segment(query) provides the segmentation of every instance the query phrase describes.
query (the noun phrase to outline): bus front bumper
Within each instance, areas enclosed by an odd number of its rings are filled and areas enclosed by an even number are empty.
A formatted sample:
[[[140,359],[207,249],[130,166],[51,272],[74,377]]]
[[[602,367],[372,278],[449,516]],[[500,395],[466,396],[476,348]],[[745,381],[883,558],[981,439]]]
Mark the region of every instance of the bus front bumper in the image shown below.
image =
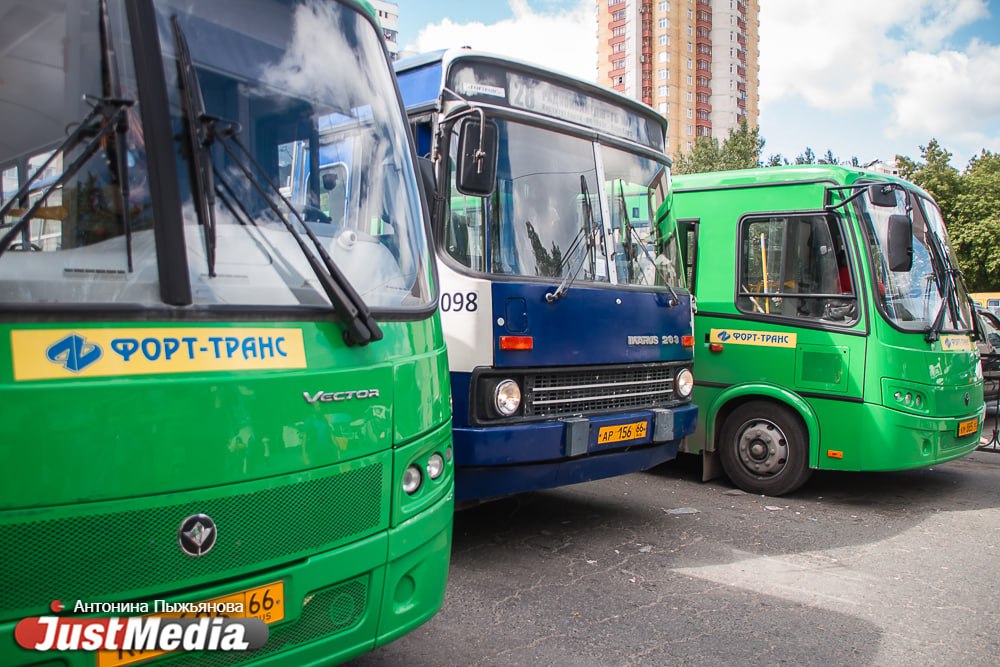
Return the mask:
[[[865,414],[867,422],[860,432],[874,435],[879,439],[863,448],[861,469],[868,471],[904,470],[929,466],[960,458],[972,452],[979,444],[985,413],[985,405],[961,417],[935,418],[911,414],[877,405],[867,403]],[[973,433],[959,437],[959,424],[978,419],[978,425]]]
[[[450,557],[454,497],[450,493],[429,508],[401,525],[339,548],[304,559],[295,564],[212,587],[206,587],[180,597],[168,597],[172,602],[210,600],[275,582],[283,584],[283,619],[268,626],[270,636],[264,646],[238,663],[252,665],[330,665],[340,663],[398,638],[431,618],[442,605]],[[17,620],[0,625],[0,665],[50,664],[53,659],[71,667],[109,664],[90,651],[34,652],[18,647],[13,636]],[[134,663],[139,665],[188,664],[201,654],[177,652]],[[130,656],[120,656],[117,665]]]
[[[645,470],[675,458],[681,440],[695,430],[698,408],[691,403],[671,408],[537,422],[480,427],[457,427],[453,433],[456,462],[456,502],[478,500],[605,478]],[[644,433],[643,437],[616,439],[637,432]]]

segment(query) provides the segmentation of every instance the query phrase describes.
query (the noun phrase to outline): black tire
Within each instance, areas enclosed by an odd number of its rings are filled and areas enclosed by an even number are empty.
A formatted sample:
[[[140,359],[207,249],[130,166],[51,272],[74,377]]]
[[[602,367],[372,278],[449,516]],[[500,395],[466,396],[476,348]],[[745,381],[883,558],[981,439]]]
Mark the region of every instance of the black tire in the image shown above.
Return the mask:
[[[777,403],[757,400],[740,405],[727,416],[719,431],[718,448],[722,466],[729,479],[739,488],[750,493],[777,496],[795,491],[807,481],[812,472],[808,464],[808,436],[804,426],[792,409]]]

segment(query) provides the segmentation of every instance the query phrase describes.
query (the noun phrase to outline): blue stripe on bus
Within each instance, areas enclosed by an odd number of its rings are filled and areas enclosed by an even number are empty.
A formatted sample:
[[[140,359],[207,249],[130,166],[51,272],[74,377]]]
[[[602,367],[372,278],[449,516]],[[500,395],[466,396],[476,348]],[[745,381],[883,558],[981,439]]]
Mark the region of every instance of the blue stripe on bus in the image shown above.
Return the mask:
[[[670,293],[657,293],[574,285],[564,297],[553,303],[545,301],[545,294],[555,291],[556,285],[495,282],[492,286],[494,321],[494,366],[498,368],[526,366],[568,366],[692,360],[693,349],[681,347],[681,335],[691,335],[689,297],[686,293],[679,294],[681,305],[669,308]],[[505,351],[500,349],[500,336],[533,336],[533,349],[529,351]]]

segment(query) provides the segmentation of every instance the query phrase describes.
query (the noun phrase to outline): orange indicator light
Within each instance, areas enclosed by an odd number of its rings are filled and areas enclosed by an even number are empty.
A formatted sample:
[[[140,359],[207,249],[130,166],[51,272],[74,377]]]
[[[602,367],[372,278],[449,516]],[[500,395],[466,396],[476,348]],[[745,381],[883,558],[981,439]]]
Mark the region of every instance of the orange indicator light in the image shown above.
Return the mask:
[[[507,351],[516,351],[521,350],[525,351],[533,349],[533,336],[500,336],[500,349]]]
[[[827,453],[828,457],[835,459],[843,459],[844,455],[842,451],[836,450],[828,450]]]
[[[684,335],[681,339],[682,346],[686,348],[690,348],[694,347],[694,336],[690,335]]]

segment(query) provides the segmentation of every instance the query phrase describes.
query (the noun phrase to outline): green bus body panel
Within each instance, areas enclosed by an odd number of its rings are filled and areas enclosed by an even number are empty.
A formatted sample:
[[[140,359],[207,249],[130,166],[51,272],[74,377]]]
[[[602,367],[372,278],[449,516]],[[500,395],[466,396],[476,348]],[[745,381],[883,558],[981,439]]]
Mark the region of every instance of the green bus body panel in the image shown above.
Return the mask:
[[[364,347],[346,347],[340,326],[332,322],[251,322],[3,323],[0,327],[0,432],[5,464],[0,479],[0,538],[7,584],[0,594],[0,664],[23,664],[42,656],[16,647],[12,634],[17,620],[46,612],[51,601],[117,602],[139,600],[203,601],[279,580],[285,585],[285,618],[271,627],[271,640],[255,656],[263,664],[326,664],[350,658],[421,624],[441,608],[450,554],[454,471],[451,449],[449,372],[439,318],[435,315],[419,322],[381,322],[384,339]],[[193,366],[181,372],[88,377],[86,368],[67,372],[56,361],[35,359],[54,379],[25,379],[25,362],[19,358],[20,376],[15,380],[15,355],[27,353],[13,342],[21,333],[56,345],[71,332],[139,330],[161,340],[184,328],[232,331],[272,329],[301,333],[306,367],[257,370],[204,370]],[[209,514],[218,526],[216,548],[200,558],[190,558],[177,547],[180,520],[195,513]],[[447,460],[443,473],[408,496],[399,482],[408,465],[425,466],[433,453]],[[92,653],[60,654],[71,665],[94,665]],[[185,656],[164,656],[154,662],[184,663]]]
[[[676,220],[698,220],[698,251],[695,286],[698,310],[695,320],[696,354],[694,401],[702,406],[697,430],[684,445],[687,452],[714,451],[721,414],[738,402],[761,397],[784,403],[798,412],[807,428],[810,442],[809,461],[812,468],[839,470],[891,470],[926,466],[962,456],[976,448],[979,435],[957,438],[958,422],[979,417],[981,429],[983,410],[983,383],[975,378],[978,351],[944,351],[941,342],[927,343],[922,332],[909,333],[896,330],[879,315],[871,295],[871,271],[866,253],[860,252],[862,236],[854,215],[846,217],[855,273],[862,285],[858,322],[843,327],[807,328],[792,320],[746,316],[735,307],[738,222],[745,216],[823,210],[826,187],[852,184],[862,178],[904,183],[887,176],[831,166],[805,166],[674,176],[671,214]],[[796,336],[793,347],[724,343],[722,352],[709,352],[709,341],[712,330]],[[898,388],[923,394],[923,409],[902,410],[891,399]],[[911,184],[906,187],[927,195]]]
[[[715,450],[716,432],[716,417],[722,408],[733,401],[752,398],[764,397],[787,404],[795,409],[803,419],[810,439],[810,465],[814,464],[814,455],[819,435],[819,424],[814,411],[808,401],[785,388],[764,382],[738,384],[722,389],[700,385],[696,385],[693,395],[695,402],[712,416],[706,420],[700,419],[695,433],[686,444],[688,451]],[[696,448],[692,447],[695,443],[710,443],[709,445],[699,444]]]
[[[0,486],[0,507],[14,509],[136,497],[243,482],[353,460],[415,437],[447,421],[449,388],[444,348],[436,317],[417,323],[384,323],[385,340],[365,347],[346,347],[336,325],[308,323],[279,327],[302,330],[308,368],[292,370],[204,372],[14,382],[10,331],[45,330],[41,325],[2,325],[0,331],[0,440],[5,443],[5,469]],[[378,389],[378,397],[310,403],[304,395]],[[114,331],[114,325],[60,324],[56,332],[104,328]],[[269,328],[274,324],[211,324],[226,329]],[[181,326],[173,324],[146,325],[154,336]],[[398,425],[394,424],[393,401],[403,406]]]

